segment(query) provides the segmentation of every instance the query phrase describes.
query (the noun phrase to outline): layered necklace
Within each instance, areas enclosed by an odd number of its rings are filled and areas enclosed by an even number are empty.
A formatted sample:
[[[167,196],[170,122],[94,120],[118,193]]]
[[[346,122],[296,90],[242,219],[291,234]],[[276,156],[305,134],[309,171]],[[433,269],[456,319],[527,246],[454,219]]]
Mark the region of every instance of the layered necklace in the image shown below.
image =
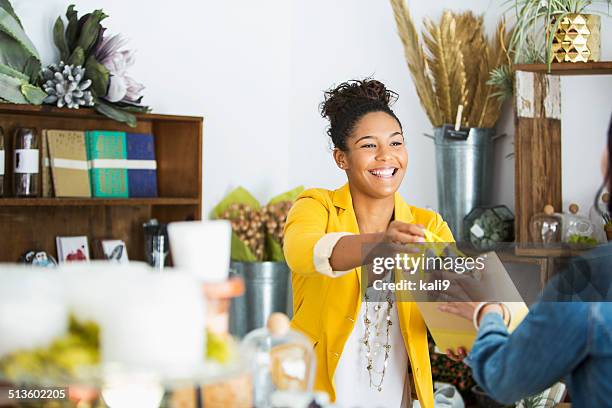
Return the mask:
[[[365,333],[362,341],[366,348],[367,368],[369,377],[370,387],[382,392],[382,387],[388,363],[391,347],[390,341],[392,321],[391,320],[391,311],[393,307],[393,300],[387,292],[386,302],[374,302],[373,310],[374,312],[374,323],[370,317],[370,299],[367,292],[364,297],[366,310],[364,315]],[[374,368],[374,358],[382,348],[384,351],[384,360],[382,370]],[[384,330],[386,337],[386,341],[383,346],[375,340],[382,335]],[[376,383],[373,378],[374,374],[378,374],[381,378]],[[371,338],[372,330],[375,330],[375,337]],[[381,319],[381,315],[385,315],[385,319]],[[382,306],[386,304],[386,309]]]

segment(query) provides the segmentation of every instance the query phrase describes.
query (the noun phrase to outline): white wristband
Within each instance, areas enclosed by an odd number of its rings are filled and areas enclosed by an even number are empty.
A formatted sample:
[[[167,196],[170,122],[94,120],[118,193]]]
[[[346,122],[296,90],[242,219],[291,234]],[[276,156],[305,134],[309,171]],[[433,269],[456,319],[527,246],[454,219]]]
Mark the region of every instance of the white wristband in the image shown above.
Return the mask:
[[[473,318],[473,324],[476,330],[479,331],[479,325],[478,318],[482,309],[486,306],[491,304],[495,304],[499,305],[502,309],[502,318],[506,326],[509,327],[511,320],[511,315],[510,310],[507,305],[502,302],[480,302],[474,311]],[[507,316],[507,321],[505,320]]]

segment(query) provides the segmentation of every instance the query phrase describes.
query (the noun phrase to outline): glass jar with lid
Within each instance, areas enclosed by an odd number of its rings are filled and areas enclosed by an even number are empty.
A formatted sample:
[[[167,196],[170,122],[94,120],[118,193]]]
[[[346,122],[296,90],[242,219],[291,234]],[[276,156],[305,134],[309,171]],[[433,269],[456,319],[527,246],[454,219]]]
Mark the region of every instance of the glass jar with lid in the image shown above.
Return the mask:
[[[39,169],[39,139],[34,129],[26,128],[17,128],[14,133],[13,142],[13,192],[16,197],[34,197],[38,196]]]
[[[566,243],[583,244],[594,244],[598,242],[593,236],[594,229],[593,225],[589,219],[583,216],[579,215],[579,206],[573,202],[569,207],[569,212],[562,214],[562,224],[563,228],[562,235],[562,241]]]
[[[315,366],[315,356],[311,342],[302,334],[290,329],[289,318],[281,313],[272,313],[268,319],[267,327],[255,330],[248,334],[244,339],[242,345],[246,354],[251,355],[253,359],[253,379],[254,399],[256,407],[268,407],[272,406],[270,398],[276,391],[294,391],[300,394],[311,393],[313,385]]]
[[[561,214],[555,212],[554,207],[548,204],[543,207],[543,212],[535,214],[530,221],[530,233],[532,242],[540,244],[549,244],[561,242],[562,232],[562,218]]]

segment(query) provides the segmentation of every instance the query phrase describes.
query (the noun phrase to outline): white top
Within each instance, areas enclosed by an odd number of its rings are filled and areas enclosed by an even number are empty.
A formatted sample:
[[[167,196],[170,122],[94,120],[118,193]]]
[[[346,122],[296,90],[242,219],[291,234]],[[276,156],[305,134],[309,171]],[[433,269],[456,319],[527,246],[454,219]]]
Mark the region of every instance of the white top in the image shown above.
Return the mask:
[[[336,404],[342,408],[366,407],[371,408],[402,408],[408,406],[410,399],[407,374],[408,359],[398,320],[397,306],[394,302],[391,312],[390,353],[381,392],[374,386],[370,387],[370,378],[367,368],[366,346],[364,344],[366,303],[362,301],[358,318],[341,354],[340,359],[334,375],[334,382],[336,390]],[[368,302],[368,316],[371,321],[370,328],[370,345],[372,352],[378,351],[377,355],[373,356],[372,380],[375,385],[379,384],[384,363],[384,350],[382,345],[386,344],[386,331],[385,326],[387,303],[382,301],[378,317],[373,307],[378,303]],[[333,272],[329,260],[334,247],[340,238],[351,234],[345,233],[330,233],[321,238],[314,247],[314,263],[317,271],[328,276],[335,277],[341,276],[350,271]],[[380,327],[379,337],[376,333],[378,327]]]

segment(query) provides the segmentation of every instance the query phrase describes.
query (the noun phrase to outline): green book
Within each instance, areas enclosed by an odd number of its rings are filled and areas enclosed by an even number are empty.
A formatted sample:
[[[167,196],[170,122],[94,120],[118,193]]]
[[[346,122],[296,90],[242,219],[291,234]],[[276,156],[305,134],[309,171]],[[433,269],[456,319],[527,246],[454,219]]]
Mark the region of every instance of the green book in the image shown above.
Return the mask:
[[[86,136],[87,152],[90,174],[92,197],[107,198],[119,198],[128,197],[128,180],[126,166],[127,157],[126,138],[125,132],[107,131],[96,130],[94,131],[88,131]]]

